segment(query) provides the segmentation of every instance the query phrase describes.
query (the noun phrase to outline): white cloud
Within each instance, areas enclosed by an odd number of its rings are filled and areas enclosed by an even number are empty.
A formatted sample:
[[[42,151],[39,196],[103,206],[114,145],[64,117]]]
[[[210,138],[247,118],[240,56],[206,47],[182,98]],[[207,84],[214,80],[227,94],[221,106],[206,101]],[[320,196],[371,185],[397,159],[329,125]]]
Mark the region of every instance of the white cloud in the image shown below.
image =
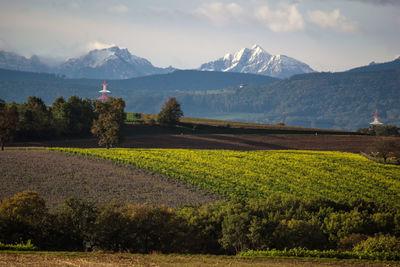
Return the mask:
[[[114,6],[109,8],[109,11],[117,14],[123,14],[129,12],[130,10],[127,6],[120,4],[116,6]]]
[[[376,5],[396,5],[400,4],[400,1],[398,0],[347,0],[350,1],[356,1],[364,3],[368,3]]]
[[[274,32],[291,32],[304,30],[304,21],[302,16],[298,10],[296,4],[288,5],[290,4],[281,4],[276,10],[272,10],[266,5],[261,6],[256,3],[252,4],[254,10],[247,10],[238,4],[233,2],[227,4],[220,2],[211,2],[213,3],[204,4],[196,10],[196,14],[207,19],[220,26],[224,26],[234,24],[246,24],[261,23]]]
[[[356,24],[349,21],[345,16],[341,15],[339,9],[336,9],[331,12],[330,13],[321,11],[322,10],[311,11],[307,13],[308,19],[313,23],[325,29],[328,28],[335,29],[333,30],[344,32],[353,32],[357,30],[357,26]]]
[[[305,27],[303,18],[301,14],[298,10],[296,4],[288,5],[290,4],[282,4],[279,8],[275,10],[271,10],[266,4],[260,7],[255,11],[255,15],[257,19],[271,30],[275,32],[287,32],[302,31]]]
[[[214,2],[212,3],[204,4],[196,10],[196,13],[201,16],[205,17],[210,20],[214,23],[218,25],[222,26],[234,23],[240,23],[245,21],[246,14],[242,7],[237,4],[232,2],[233,3],[226,4],[219,2]]]
[[[108,44],[96,41],[93,41],[88,44],[86,48],[90,51],[93,50],[98,49],[100,49],[98,50],[103,49],[115,46],[115,44]]]

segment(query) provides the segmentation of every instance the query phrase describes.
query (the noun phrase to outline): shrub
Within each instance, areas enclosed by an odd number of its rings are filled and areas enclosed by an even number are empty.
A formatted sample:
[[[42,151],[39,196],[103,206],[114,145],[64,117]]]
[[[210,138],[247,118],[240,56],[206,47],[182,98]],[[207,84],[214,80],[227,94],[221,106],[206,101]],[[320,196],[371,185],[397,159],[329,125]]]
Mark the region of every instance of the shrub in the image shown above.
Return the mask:
[[[374,237],[370,237],[364,241],[360,242],[357,246],[354,247],[354,251],[359,252],[393,252],[400,253],[400,240],[397,238],[393,236],[387,235],[378,235]]]
[[[340,251],[352,251],[354,247],[358,245],[360,243],[368,238],[369,237],[363,234],[354,234],[354,233],[341,239],[340,240],[338,244],[337,249]]]
[[[156,122],[155,115],[151,114],[142,114],[142,118],[145,123],[151,126],[155,125]]]
[[[293,248],[300,247],[310,249],[320,249],[325,247],[327,243],[327,239],[323,233],[318,226],[307,221],[301,220],[291,219],[289,220],[282,220],[276,229],[275,228],[274,237],[276,246],[281,249],[286,248]]]
[[[39,249],[31,243],[31,240],[28,240],[26,243],[26,244],[21,243],[21,244],[12,245],[8,244],[4,244],[0,242],[0,250],[5,250],[22,251],[35,251]]]
[[[11,197],[3,199],[0,204],[0,241],[4,243],[17,243],[26,242],[31,239],[32,240],[38,239],[41,234],[41,227],[47,213],[44,199],[39,196],[37,192],[33,191],[25,191],[21,193],[18,193]]]

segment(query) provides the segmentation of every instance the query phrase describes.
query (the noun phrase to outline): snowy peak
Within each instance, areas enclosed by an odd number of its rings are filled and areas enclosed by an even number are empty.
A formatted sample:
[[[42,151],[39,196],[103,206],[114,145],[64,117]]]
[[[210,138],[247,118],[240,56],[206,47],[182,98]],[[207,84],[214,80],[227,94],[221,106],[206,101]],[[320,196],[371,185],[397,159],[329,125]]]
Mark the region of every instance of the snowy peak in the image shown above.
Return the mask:
[[[116,60],[120,60],[127,63],[132,64],[143,64],[153,66],[148,60],[133,55],[126,49],[121,49],[116,46],[100,50],[96,49],[91,51],[87,54],[78,58],[70,59],[63,64],[67,65],[70,64],[74,65],[75,64],[79,64],[83,67],[89,67],[93,68],[100,67],[105,64],[109,61]]]
[[[65,74],[69,77],[74,78],[93,78],[116,79],[123,79],[148,75],[168,73],[174,70],[173,68],[158,68],[153,66],[148,60],[131,54],[126,48],[122,49],[117,46],[114,46],[109,48],[92,50],[89,53],[78,58],[70,59],[58,67],[58,72]]]
[[[314,72],[309,66],[295,59],[281,55],[271,55],[260,46],[256,44],[249,48],[244,48],[233,54],[228,53],[222,58],[204,64],[200,66],[199,70],[231,72],[237,72],[259,74],[280,78],[284,78],[289,77],[295,74]]]

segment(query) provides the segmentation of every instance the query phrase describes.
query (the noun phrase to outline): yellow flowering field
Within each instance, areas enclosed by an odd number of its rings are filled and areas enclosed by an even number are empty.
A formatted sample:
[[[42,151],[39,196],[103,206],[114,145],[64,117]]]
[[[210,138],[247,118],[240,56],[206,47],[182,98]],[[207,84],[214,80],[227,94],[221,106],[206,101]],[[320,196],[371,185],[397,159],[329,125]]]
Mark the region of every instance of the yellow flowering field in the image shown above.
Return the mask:
[[[69,148],[49,148],[52,150],[78,154],[86,156],[96,157],[131,165],[182,180],[210,191],[217,192],[227,197],[247,199],[252,198],[264,198],[272,194],[286,194],[306,198],[321,198],[336,201],[348,201],[354,199],[372,200],[377,202],[396,206],[400,206],[400,166],[384,165],[376,163],[356,154],[337,152],[299,151],[245,151],[211,150],[167,149],[91,149]]]

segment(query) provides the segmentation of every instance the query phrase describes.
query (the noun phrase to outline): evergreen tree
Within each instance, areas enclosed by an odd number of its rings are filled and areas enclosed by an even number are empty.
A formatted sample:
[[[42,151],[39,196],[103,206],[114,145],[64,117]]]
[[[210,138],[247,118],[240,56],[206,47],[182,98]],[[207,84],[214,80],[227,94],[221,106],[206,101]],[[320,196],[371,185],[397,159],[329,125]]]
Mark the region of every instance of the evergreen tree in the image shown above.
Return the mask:
[[[175,97],[170,97],[164,104],[163,108],[161,110],[158,114],[157,116],[157,120],[160,125],[164,127],[164,126],[168,127],[174,125],[176,125],[179,121],[180,117],[183,116],[183,113],[178,102]]]

